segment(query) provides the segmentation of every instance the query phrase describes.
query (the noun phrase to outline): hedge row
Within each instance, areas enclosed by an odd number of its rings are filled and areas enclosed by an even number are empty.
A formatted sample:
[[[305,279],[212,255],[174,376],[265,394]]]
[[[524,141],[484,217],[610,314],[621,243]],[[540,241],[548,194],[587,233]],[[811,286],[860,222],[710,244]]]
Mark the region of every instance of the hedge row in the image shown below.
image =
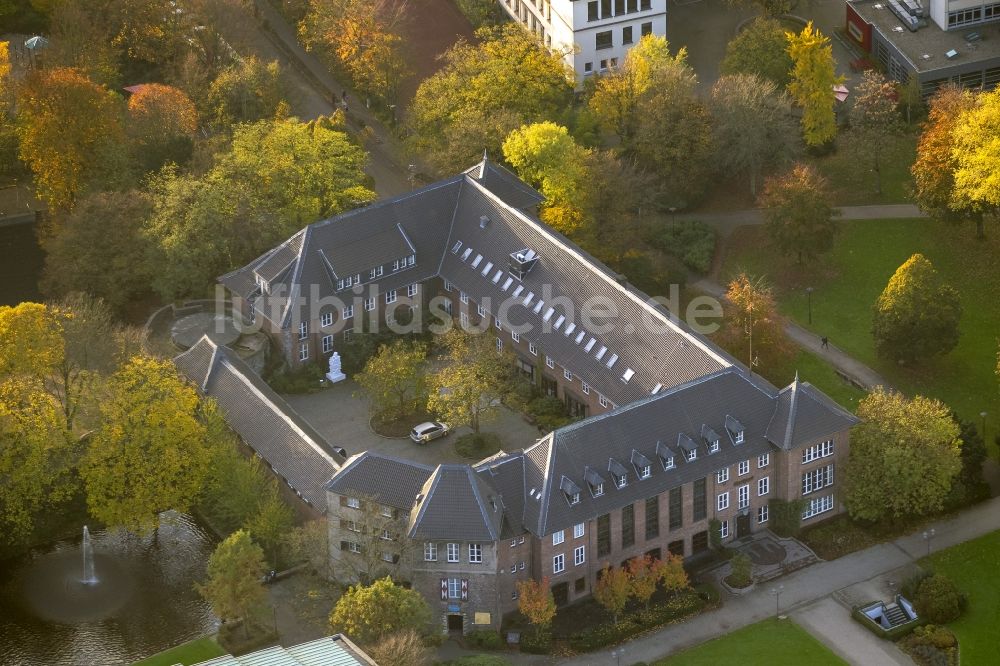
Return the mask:
[[[578,652],[588,652],[625,641],[634,636],[649,630],[688,616],[703,609],[706,603],[700,595],[692,590],[677,595],[664,603],[652,605],[648,610],[642,609],[623,616],[617,624],[607,623],[573,635],[569,639],[570,648]]]

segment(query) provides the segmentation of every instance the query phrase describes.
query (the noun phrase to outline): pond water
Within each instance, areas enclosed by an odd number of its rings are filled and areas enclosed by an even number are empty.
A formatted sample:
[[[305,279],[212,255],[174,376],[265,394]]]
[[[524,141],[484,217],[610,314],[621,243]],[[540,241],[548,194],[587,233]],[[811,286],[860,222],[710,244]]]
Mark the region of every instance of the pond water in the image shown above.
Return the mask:
[[[163,514],[156,534],[141,538],[121,532],[97,531],[90,534],[95,584],[83,584],[84,559],[80,539],[59,542],[14,561],[0,563],[0,665],[6,666],[120,666],[213,631],[217,623],[209,607],[194,590],[194,583],[204,579],[206,562],[215,545],[212,537],[191,516],[169,512]]]
[[[37,301],[41,299],[38,286],[44,260],[44,254],[37,241],[34,224],[19,224],[0,227],[0,305],[15,305],[23,301]]]

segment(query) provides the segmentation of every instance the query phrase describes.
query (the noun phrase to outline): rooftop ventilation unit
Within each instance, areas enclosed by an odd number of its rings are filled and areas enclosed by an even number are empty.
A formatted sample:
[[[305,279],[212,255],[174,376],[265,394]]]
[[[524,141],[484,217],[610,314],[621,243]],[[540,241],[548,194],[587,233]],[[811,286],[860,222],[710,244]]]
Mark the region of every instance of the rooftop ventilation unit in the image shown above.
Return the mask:
[[[946,58],[950,60],[955,58],[959,55],[958,54],[957,50],[953,49],[951,49],[945,53]]]
[[[910,13],[910,11],[897,0],[887,0],[888,5],[893,14],[912,32],[916,32],[920,25],[920,19]]]
[[[491,220],[488,216],[482,215],[484,216],[481,216],[479,221],[479,225],[481,229],[485,229],[489,224]]]
[[[529,248],[523,250],[514,252],[510,254],[509,265],[509,271],[519,279],[522,279],[528,274],[538,261],[539,255]]]

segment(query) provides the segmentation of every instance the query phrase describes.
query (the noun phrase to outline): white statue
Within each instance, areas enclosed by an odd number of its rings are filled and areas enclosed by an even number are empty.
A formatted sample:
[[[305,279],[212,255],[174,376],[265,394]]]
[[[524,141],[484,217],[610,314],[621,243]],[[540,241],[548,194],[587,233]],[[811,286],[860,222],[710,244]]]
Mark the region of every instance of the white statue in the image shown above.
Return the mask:
[[[338,352],[334,352],[329,360],[329,370],[326,374],[326,379],[331,383],[335,383],[346,379],[346,375],[341,371],[341,358]]]

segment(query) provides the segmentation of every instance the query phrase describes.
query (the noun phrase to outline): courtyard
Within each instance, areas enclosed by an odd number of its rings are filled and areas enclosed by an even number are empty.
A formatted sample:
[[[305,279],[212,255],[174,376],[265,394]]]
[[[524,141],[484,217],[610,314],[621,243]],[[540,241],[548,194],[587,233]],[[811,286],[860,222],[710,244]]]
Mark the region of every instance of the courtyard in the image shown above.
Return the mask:
[[[370,416],[368,404],[356,383],[348,379],[319,392],[308,394],[287,394],[282,396],[300,415],[333,445],[343,447],[350,456],[369,450],[383,455],[406,459],[429,465],[477,462],[461,456],[455,452],[454,443],[458,436],[472,431],[466,427],[457,428],[449,436],[421,445],[416,444],[408,438],[388,438],[374,432],[369,424]],[[484,423],[481,431],[498,435],[506,452],[529,447],[543,435],[536,427],[526,422],[521,414],[502,406],[494,419]]]

